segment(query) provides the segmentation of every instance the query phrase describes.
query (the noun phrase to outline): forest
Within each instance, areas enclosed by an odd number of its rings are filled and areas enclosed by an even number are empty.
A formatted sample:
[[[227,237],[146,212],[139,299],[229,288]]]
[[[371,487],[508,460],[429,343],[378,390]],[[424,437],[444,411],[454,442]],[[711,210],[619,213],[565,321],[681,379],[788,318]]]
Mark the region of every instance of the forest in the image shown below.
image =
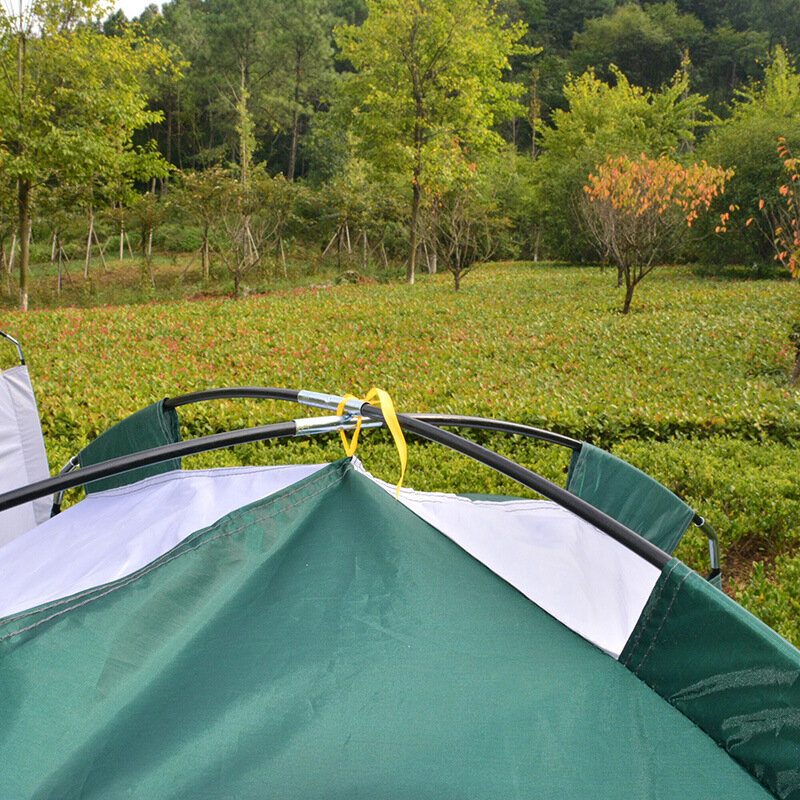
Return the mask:
[[[133,274],[138,285],[154,289],[164,257],[204,288],[240,294],[323,267],[356,281],[365,274],[400,275],[451,271],[456,289],[471,267],[491,259],[559,260],[612,265],[625,288],[624,312],[630,308],[637,283],[659,264],[700,263],[713,272],[735,265],[753,276],[798,274],[800,182],[796,154],[800,152],[800,6],[786,0],[670,0],[659,2],[520,0],[171,0],[132,19],[93,0],[67,4],[35,4],[0,18],[2,50],[0,157],[0,242],[5,302],[27,308],[38,292],[57,302],[66,283],[92,292],[94,273]]]

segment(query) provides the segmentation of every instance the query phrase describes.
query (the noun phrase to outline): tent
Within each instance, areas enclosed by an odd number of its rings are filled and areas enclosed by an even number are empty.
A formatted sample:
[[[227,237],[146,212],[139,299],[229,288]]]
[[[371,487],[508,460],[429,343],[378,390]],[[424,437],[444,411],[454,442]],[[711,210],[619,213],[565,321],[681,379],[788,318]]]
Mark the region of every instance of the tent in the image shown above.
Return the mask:
[[[657,482],[606,452],[547,430],[475,417],[396,414],[389,405],[306,391],[248,387],[213,390],[161,400],[122,421],[92,442],[60,474],[0,493],[0,527],[10,510],[52,497],[54,515],[0,546],[0,796],[7,798],[692,798],[800,798],[800,652],[718,590],[714,532],[695,512]],[[470,496],[395,488],[373,477],[354,456],[328,464],[182,470],[181,457],[230,444],[353,430],[357,426],[389,428],[450,447],[518,481],[544,499]],[[281,398],[329,413],[181,441],[177,408],[232,397]],[[530,436],[574,451],[566,489],[452,431],[453,427]],[[713,573],[703,578],[670,554],[692,523],[710,535]],[[84,484],[87,497],[59,514],[60,492]]]

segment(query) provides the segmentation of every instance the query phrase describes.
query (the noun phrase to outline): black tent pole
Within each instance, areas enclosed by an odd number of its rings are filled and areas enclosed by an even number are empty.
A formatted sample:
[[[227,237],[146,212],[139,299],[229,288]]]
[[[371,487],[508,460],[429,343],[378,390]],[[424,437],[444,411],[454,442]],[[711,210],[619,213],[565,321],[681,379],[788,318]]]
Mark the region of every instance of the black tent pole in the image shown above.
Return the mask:
[[[216,434],[158,447],[103,462],[29,485],[0,495],[0,511],[70,488],[138,468],[169,460],[238,444],[288,437],[327,430],[321,423],[324,418],[311,418]],[[621,543],[658,568],[662,568],[670,559],[669,555],[608,515],[534,472],[494,452],[456,434],[441,429],[408,415],[400,414],[397,419],[405,431],[440,444],[477,460],[562,506]],[[361,415],[367,419],[384,421],[381,410],[366,403],[360,406]],[[331,431],[338,429],[334,422],[337,418],[328,418]]]

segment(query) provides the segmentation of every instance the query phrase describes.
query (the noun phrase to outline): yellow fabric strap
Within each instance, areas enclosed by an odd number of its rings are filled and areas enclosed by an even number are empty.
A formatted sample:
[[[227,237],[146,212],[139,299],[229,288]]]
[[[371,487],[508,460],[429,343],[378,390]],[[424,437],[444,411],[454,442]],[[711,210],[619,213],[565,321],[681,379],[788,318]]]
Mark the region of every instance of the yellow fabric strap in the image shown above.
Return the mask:
[[[384,389],[372,388],[361,402],[371,404],[380,408],[383,413],[386,424],[392,436],[398,452],[401,468],[399,480],[396,487],[398,495],[402,486],[407,464],[407,446],[391,397]],[[352,457],[357,450],[362,421],[362,417],[359,415],[352,436],[349,440],[344,430],[340,431],[345,452],[348,457]],[[352,400],[359,400],[361,399],[349,394],[343,397],[338,407],[337,414],[342,416],[346,403]]]

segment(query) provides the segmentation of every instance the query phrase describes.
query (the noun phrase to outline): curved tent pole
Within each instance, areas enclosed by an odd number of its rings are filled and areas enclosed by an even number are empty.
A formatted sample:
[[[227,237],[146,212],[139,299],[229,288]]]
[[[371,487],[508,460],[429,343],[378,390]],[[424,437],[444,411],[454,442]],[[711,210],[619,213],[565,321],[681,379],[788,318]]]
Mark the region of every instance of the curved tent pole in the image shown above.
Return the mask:
[[[329,410],[336,410],[340,398],[332,395],[267,387],[227,387],[200,391],[169,398],[164,401],[165,408],[175,408],[209,400],[226,399],[261,399],[297,402]],[[522,436],[568,448],[579,453],[583,443],[579,440],[554,432],[519,423],[473,416],[434,414],[414,414],[409,416],[437,427],[458,427],[473,430],[481,430]],[[692,522],[708,539],[711,569],[708,579],[716,578],[720,573],[720,547],[716,531],[702,516],[695,512]]]
[[[0,511],[43,496],[141,467],[232,445],[333,431],[354,426],[356,419],[352,412],[341,416],[316,417],[221,433],[158,447],[109,460],[42,481],[0,495]],[[446,446],[486,465],[557,503],[613,538],[658,568],[662,568],[671,560],[669,555],[624,525],[565,489],[511,460],[460,436],[410,416],[400,414],[397,419],[404,431]],[[385,419],[380,409],[360,401],[355,405],[362,417],[382,425]],[[328,408],[342,399],[334,396],[305,393],[308,399],[318,400],[315,407]]]
[[[19,341],[10,335],[1,330],[0,331],[0,337],[1,337],[9,341],[16,347],[21,366],[24,366],[26,363],[21,345]]]

